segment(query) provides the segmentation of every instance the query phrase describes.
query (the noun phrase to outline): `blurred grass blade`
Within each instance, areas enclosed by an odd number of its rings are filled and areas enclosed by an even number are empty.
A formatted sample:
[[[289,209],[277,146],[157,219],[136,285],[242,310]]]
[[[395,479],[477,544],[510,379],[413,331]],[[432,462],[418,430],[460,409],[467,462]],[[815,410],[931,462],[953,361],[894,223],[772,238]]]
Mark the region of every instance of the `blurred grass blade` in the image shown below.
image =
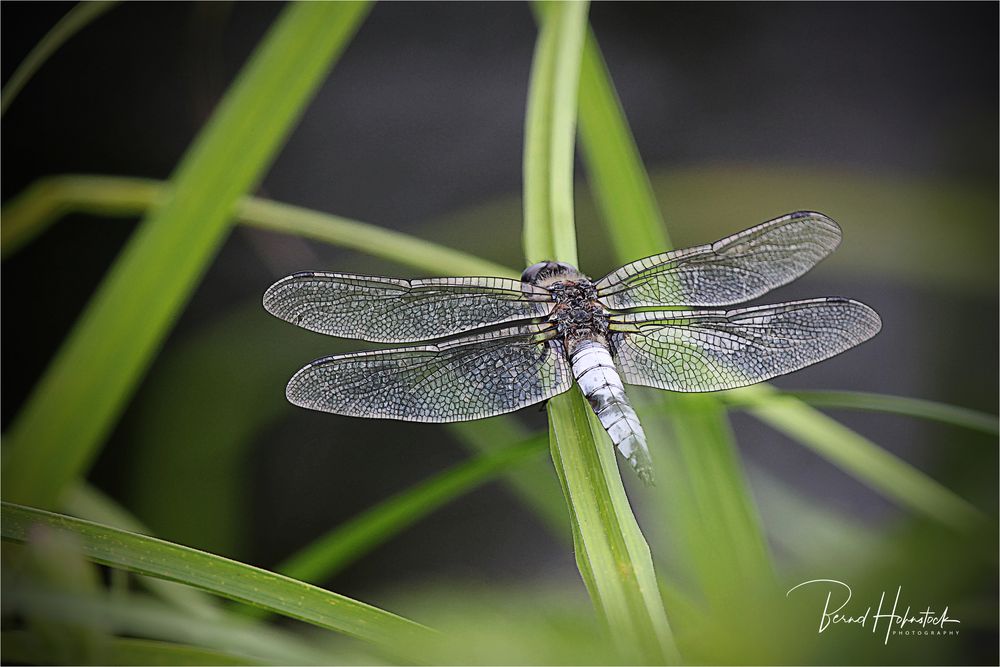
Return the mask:
[[[942,422],[994,436],[1000,435],[1000,424],[997,416],[962,407],[924,399],[867,392],[845,391],[783,391],[778,396],[790,396],[798,399],[811,406],[821,408],[835,408],[895,414]]]
[[[76,536],[86,557],[98,563],[186,584],[241,602],[258,606],[277,613],[386,647],[397,647],[411,639],[420,637],[430,631],[416,623],[349,598],[273,573],[217,556],[160,540],[45,511],[4,502],[2,508],[2,538],[9,541],[24,542],[35,525],[71,532]]]
[[[519,276],[517,271],[441,245],[365,223],[254,197],[244,197],[237,207],[236,220],[250,226],[318,240],[340,247],[349,248],[433,274]],[[3,208],[0,248],[7,255],[27,243],[63,215],[71,213],[127,217],[141,214],[161,200],[166,184],[154,180],[105,176],[64,175],[41,178]],[[152,383],[159,395],[185,397],[185,415],[202,409],[206,400],[192,390],[218,397],[212,388],[192,381],[193,377],[217,377],[227,382],[225,373],[205,373],[205,364],[224,363],[236,339],[240,348],[259,345],[257,338],[271,340],[273,334],[269,329],[258,336],[259,324],[246,329],[248,321],[257,322],[260,307],[258,302],[247,311],[239,310],[186,340],[180,349],[168,350],[163,372]],[[140,451],[138,461],[149,461],[149,467],[160,470],[178,461],[173,444],[177,439],[188,441],[194,449],[205,454],[196,465],[219,467],[218,472],[205,476],[219,482],[240,456],[237,440],[272,421],[275,414],[244,393],[230,397],[237,405],[224,413],[245,413],[240,433],[218,432],[229,421],[220,421],[213,411],[211,442],[197,442],[206,432],[195,418],[184,422],[188,435],[178,438],[176,429],[156,425],[173,421],[173,414],[143,414],[149,425],[142,441],[163,440],[163,457],[149,444]],[[548,466],[525,466],[506,481],[560,535],[566,519],[566,507]],[[494,419],[448,425],[451,432],[474,452],[492,452],[528,435],[516,419],[502,416]],[[134,492],[152,499],[142,509],[143,516],[162,515],[155,525],[176,519],[176,501],[200,503],[200,496],[184,493],[172,503],[163,503],[163,493],[173,492],[174,484],[156,485],[140,471],[136,478],[143,480]],[[228,521],[223,532],[217,526],[210,532],[217,550],[233,549],[239,527]],[[271,354],[254,367],[276,377],[273,382],[283,382],[285,370],[270,369],[276,358]],[[242,383],[241,388],[258,386],[258,380]],[[213,512],[223,511],[226,503],[212,505]],[[279,355],[278,364],[294,363]],[[316,355],[325,352],[317,346]],[[271,405],[269,391],[266,404]]]
[[[666,518],[660,527],[663,543],[675,556],[675,564],[696,580],[699,591],[716,609],[727,605],[737,590],[747,598],[751,587],[766,596],[774,580],[773,566],[756,507],[750,495],[726,415],[717,398],[711,395],[679,395],[636,388],[629,393],[652,398],[651,410],[639,410],[650,441],[658,475],[667,480],[656,487],[655,493]],[[584,161],[604,225],[621,263],[669,250],[670,242],[653,191],[595,37],[590,30],[584,46],[580,85],[580,135]]]
[[[378,545],[448,502],[473,489],[497,474],[544,450],[547,440],[546,436],[539,436],[492,454],[483,455],[460,464],[382,502],[335,529],[279,565],[275,570],[295,579],[312,582],[317,582],[334,574]]]
[[[42,587],[29,580],[21,579],[5,585],[3,603],[4,613],[29,613],[42,615],[55,621],[71,623],[87,623],[96,618],[109,625],[116,634],[170,642],[178,642],[216,651],[222,651],[275,664],[330,664],[335,657],[292,632],[252,621],[225,616],[210,622],[189,615],[145,597],[130,595],[119,597],[84,597],[64,591]]]
[[[140,522],[112,500],[85,482],[72,487],[65,497],[65,506],[67,513],[80,518],[135,533],[148,535],[152,533]],[[181,584],[156,578],[139,576],[139,581],[151,592],[191,614],[204,618],[218,618],[221,613],[214,599],[198,590]]]
[[[620,257],[620,261],[629,261],[667,249],[642,247],[636,239],[656,239],[656,235],[643,229],[661,224],[655,203],[651,200],[628,216],[621,214],[630,208],[629,198],[636,196],[653,196],[635,149],[615,150],[605,138],[612,135],[631,141],[629,133],[613,126],[625,125],[624,116],[613,90],[593,36],[586,43],[580,94],[581,114],[581,139],[591,179],[602,179],[602,184],[593,186],[595,194],[608,200],[601,203],[606,228],[614,241],[614,246],[631,252],[632,256]],[[797,400],[788,397],[758,410],[755,414],[832,461],[877,490],[908,506],[952,525],[973,526],[979,522],[980,514],[964,500],[918,471],[837,422]],[[675,406],[686,398],[664,395],[661,401],[675,422],[674,434],[682,438],[688,430],[683,423],[684,413]],[[754,542],[765,544],[751,499],[746,495],[746,517],[756,525]],[[773,390],[765,384],[740,390],[746,396],[767,396]],[[616,175],[631,174],[634,181],[629,185]],[[617,164],[611,170],[603,162],[616,160]],[[755,552],[741,549],[737,554]],[[719,400],[708,395],[705,400]]]
[[[382,502],[329,532],[277,566],[275,570],[289,577],[306,582],[318,583],[332,576],[377,546],[442,506],[505,471],[544,451],[548,436],[540,435],[492,454],[485,454],[462,463]],[[259,615],[259,608],[250,610],[251,615]]]
[[[568,514],[558,481],[553,474],[551,463],[547,458],[539,458],[503,474],[503,480],[542,521],[555,537],[566,539],[565,527],[568,520]],[[448,425],[448,430],[470,451],[483,455],[498,455],[512,443],[530,437],[530,431],[517,419],[508,415],[495,418],[470,422],[458,422]]]
[[[749,465],[755,496],[760,506],[769,537],[781,553],[790,558],[797,567],[819,569],[825,566],[843,568],[848,563],[862,564],[875,559],[878,548],[889,538],[861,521],[843,514],[822,501],[802,493],[761,466]]]
[[[259,665],[264,663],[239,656],[188,645],[120,637],[116,637],[111,640],[103,657],[105,665]],[[0,635],[0,649],[6,662],[28,665],[54,665],[60,663],[51,648],[30,632],[15,630]]]
[[[237,202],[234,216],[236,221],[252,227],[310,238],[346,248],[353,249],[434,274],[519,276],[519,272],[475,256],[409,235],[362,222],[256,197],[246,196]],[[4,259],[24,246],[60,217],[69,213],[83,213],[104,216],[128,217],[142,214],[162,201],[167,192],[167,184],[156,180],[107,176],[77,175],[59,175],[40,179],[3,207],[0,228],[0,246]]]
[[[148,215],[115,262],[75,326],[10,428],[2,474],[4,498],[49,508],[57,506],[61,492],[87,468],[225,235],[237,202],[259,180],[319,84],[363,17],[366,3],[297,3],[287,7],[255,52],[174,173],[167,198]]]
[[[902,505],[959,530],[968,531],[980,529],[986,525],[986,518],[979,510],[933,479],[833,419],[814,410],[796,398],[777,395],[767,386],[756,386],[734,391],[742,395],[748,402],[757,396],[765,397],[746,407],[748,412],[777,430],[785,433],[873,488]]]
[[[582,57],[579,102],[581,150],[594,196],[609,230],[612,246],[619,261],[626,262],[668,250],[671,244],[650,180],[646,172],[609,73],[592,30],[588,30]]]
[[[182,666],[209,665],[252,665],[265,663],[240,656],[188,645],[148,640],[115,637],[110,642],[103,657],[105,665],[178,665]],[[0,637],[0,651],[8,664],[60,664],[50,647],[33,634],[25,631],[4,631]]]
[[[15,577],[5,578],[4,597],[8,595],[11,579],[17,581],[24,577],[30,578],[51,589],[61,589],[83,598],[96,599],[105,594],[98,568],[85,558],[75,535],[43,526],[32,526]],[[39,610],[25,610],[23,616],[27,627],[47,644],[54,655],[58,664],[100,664],[104,662],[106,645],[111,636],[108,624],[101,616],[73,620],[53,618]]]
[[[745,601],[766,597],[774,592],[774,568],[757,509],[750,493],[734,438],[723,407],[712,395],[659,396],[659,410],[641,413],[650,440],[660,446],[655,449],[655,471],[661,482],[654,492],[659,511],[658,541],[682,580],[695,582],[698,594],[713,612],[732,607],[735,598]]]
[[[38,43],[18,66],[0,92],[0,117],[4,114],[17,96],[31,78],[56,50],[80,30],[118,3],[114,1],[95,0],[80,2],[74,5]]]
[[[628,503],[617,466],[615,451],[602,428],[592,429],[591,411],[576,388],[549,401],[550,446],[571,515],[577,564],[593,601],[623,656],[634,662],[679,662],[678,656],[659,592],[648,547]],[[549,259],[577,264],[573,203],[573,151],[575,131],[576,96],[581,51],[586,28],[586,3],[549,3],[536,46],[529,92],[524,161],[524,245],[528,263]]]

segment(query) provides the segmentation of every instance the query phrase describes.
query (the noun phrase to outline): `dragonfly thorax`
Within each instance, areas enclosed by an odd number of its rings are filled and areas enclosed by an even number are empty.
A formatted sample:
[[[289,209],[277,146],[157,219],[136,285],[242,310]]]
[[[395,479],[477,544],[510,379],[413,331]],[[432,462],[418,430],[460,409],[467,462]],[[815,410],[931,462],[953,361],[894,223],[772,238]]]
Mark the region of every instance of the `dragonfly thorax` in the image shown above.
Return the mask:
[[[556,326],[558,333],[573,347],[574,342],[585,340],[604,340],[608,330],[608,313],[597,299],[597,291],[592,281],[584,277],[574,281],[561,281],[550,284],[546,287],[552,294],[556,303],[549,318]]]

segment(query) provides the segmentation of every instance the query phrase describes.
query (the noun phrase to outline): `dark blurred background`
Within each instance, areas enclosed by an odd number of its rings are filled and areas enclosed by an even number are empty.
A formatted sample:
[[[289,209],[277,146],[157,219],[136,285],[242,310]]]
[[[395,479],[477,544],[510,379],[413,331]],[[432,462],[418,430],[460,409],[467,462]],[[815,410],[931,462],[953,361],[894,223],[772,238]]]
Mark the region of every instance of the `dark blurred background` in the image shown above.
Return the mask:
[[[594,3],[589,14],[677,245],[702,243],[797,208],[817,208],[841,221],[845,243],[828,265],[779,293],[780,300],[840,293],[871,303],[886,322],[881,336],[853,352],[777,382],[781,387],[880,391],[937,400],[997,412],[997,282],[998,80],[996,3],[604,3]],[[469,455],[443,428],[351,420],[285,408],[283,381],[313,356],[355,348],[273,323],[259,307],[260,294],[278,276],[304,269],[413,273],[329,247],[237,227],[210,269],[92,473],[92,479],[166,537],[267,566],[373,503]],[[519,203],[524,106],[536,28],[527,5],[509,3],[397,3],[377,4],[258,189],[261,196],[411,232],[517,267],[521,263]],[[3,118],[2,197],[5,203],[41,176],[73,172],[166,178],[282,5],[266,3],[127,3],[116,7],[70,40],[38,72]],[[445,577],[481,582],[576,580],[571,550],[498,482],[435,514],[329,582],[337,591],[376,602],[383,590]],[[74,214],[2,265],[2,424],[7,427],[134,224]],[[886,415],[836,413],[845,423],[909,460],[989,511],[996,507],[996,442],[964,431]],[[831,464],[739,413],[733,421],[744,458],[819,502],[878,530],[903,513]],[[71,4],[6,2],[2,6],[3,80]],[[615,267],[583,193],[580,241],[583,269],[599,276]],[[252,414],[259,417],[249,431],[219,436],[212,429]],[[545,418],[531,409],[524,422],[541,427]]]

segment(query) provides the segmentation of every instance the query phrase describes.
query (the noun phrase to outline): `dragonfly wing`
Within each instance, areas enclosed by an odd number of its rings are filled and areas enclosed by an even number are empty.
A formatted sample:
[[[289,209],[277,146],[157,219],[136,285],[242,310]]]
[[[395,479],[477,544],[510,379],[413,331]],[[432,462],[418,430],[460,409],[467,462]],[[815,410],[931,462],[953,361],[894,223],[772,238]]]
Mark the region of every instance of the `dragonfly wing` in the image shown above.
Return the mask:
[[[599,297],[608,309],[619,310],[637,307],[678,306],[713,307],[742,303],[758,297],[799,277],[836,248],[841,238],[840,228],[832,219],[816,212],[797,212],[761,224],[713,243],[648,257],[629,264],[606,276],[596,283]]]
[[[289,401],[302,407],[349,416],[392,419],[422,422],[447,422],[473,420],[510,412],[552,397],[569,389],[573,379],[571,368],[559,341],[551,339],[553,330],[545,325],[527,325],[473,335],[436,345],[339,355],[317,360],[300,370],[289,382],[286,392]]]
[[[273,284],[264,295],[264,307],[275,316],[312,331],[340,337],[383,343],[417,342],[460,334],[481,327],[546,316],[552,309],[551,295],[547,290],[515,280],[493,277],[470,277],[409,280],[348,274],[308,272],[291,275]]]
[[[756,383],[806,367],[840,353],[874,336],[882,326],[878,315],[867,305],[845,298],[825,298],[725,311],[663,311],[634,313],[611,316],[612,350],[625,382],[681,392],[701,392],[735,388]]]

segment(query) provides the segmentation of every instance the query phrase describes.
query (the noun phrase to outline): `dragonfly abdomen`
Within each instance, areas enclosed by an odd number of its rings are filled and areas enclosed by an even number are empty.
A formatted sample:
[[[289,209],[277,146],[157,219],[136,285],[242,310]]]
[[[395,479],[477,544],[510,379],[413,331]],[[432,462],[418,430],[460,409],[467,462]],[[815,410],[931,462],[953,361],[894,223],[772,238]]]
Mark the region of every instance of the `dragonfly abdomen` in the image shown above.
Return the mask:
[[[625,393],[623,384],[606,344],[591,340],[585,340],[575,345],[570,357],[573,373],[585,396],[615,445],[644,482],[652,483],[651,461],[645,435],[638,418]]]

